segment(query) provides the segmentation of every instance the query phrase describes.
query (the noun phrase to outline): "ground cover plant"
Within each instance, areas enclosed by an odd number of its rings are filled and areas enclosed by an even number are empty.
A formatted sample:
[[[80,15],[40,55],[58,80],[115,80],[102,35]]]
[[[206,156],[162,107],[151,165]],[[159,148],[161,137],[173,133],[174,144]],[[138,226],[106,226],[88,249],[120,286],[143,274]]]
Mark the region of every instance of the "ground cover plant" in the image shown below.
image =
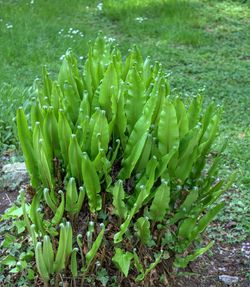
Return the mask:
[[[134,47],[124,61],[118,48],[113,47],[100,35],[89,49],[88,56],[81,70],[78,67],[76,59],[69,50],[64,59],[56,81],[52,80],[44,67],[42,87],[37,86],[37,94],[33,103],[28,121],[21,107],[17,112],[17,124],[18,134],[31,182],[31,203],[29,216],[25,209],[25,190],[22,194],[22,206],[24,219],[35,249],[36,266],[45,286],[50,286],[51,279],[57,287],[60,281],[66,281],[67,272],[71,272],[75,286],[93,280],[90,284],[96,284],[95,274],[103,268],[118,286],[127,286],[139,281],[148,286],[150,281],[148,276],[155,267],[162,276],[155,279],[155,284],[159,284],[174,267],[185,267],[212,246],[212,242],[203,247],[196,246],[200,236],[212,220],[224,206],[224,202],[217,201],[230,186],[234,176],[227,182],[217,179],[219,161],[221,156],[220,151],[207,167],[210,151],[217,134],[221,110],[212,103],[206,110],[202,112],[202,96],[197,96],[186,106],[180,98],[171,96],[168,82],[160,64],[151,62],[149,58],[144,61],[138,49]]]
[[[204,279],[207,283],[202,284],[221,286],[217,276],[222,272],[228,272],[243,278],[246,272],[240,270],[245,257],[241,250],[247,241],[249,233],[249,155],[249,86],[248,71],[249,55],[248,51],[249,5],[248,1],[153,1],[123,1],[119,7],[116,1],[106,1],[102,4],[98,1],[49,1],[0,1],[0,56],[1,60],[0,75],[1,90],[0,103],[0,118],[1,150],[7,150],[1,160],[10,156],[10,145],[14,144],[13,148],[18,148],[14,123],[15,111],[20,104],[29,99],[29,93],[25,92],[32,84],[36,75],[40,77],[42,64],[48,64],[54,79],[60,65],[59,61],[68,47],[72,47],[79,57],[78,62],[85,60],[88,40],[96,37],[97,32],[101,29],[110,41],[118,40],[123,55],[127,55],[127,49],[135,43],[142,48],[143,57],[150,55],[153,60],[159,60],[163,66],[163,70],[167,72],[173,95],[180,95],[186,99],[199,90],[204,96],[205,107],[211,100],[223,105],[221,132],[216,144],[220,146],[225,139],[229,145],[223,153],[223,163],[220,167],[220,178],[227,178],[228,174],[236,170],[238,176],[233,187],[224,196],[228,203],[216,221],[209,227],[207,236],[216,240],[216,246],[212,248],[214,255],[210,253],[195,266],[194,270],[201,275],[189,285],[194,286]],[[20,246],[13,245],[9,235],[18,236],[18,242],[25,246],[26,236],[18,226],[22,226],[23,222],[19,217],[21,223],[13,224],[1,222],[1,240],[4,244],[1,260],[6,258],[5,264],[0,266],[1,270],[13,270],[8,276],[1,275],[7,282],[14,279],[19,269]],[[213,260],[218,272],[210,273]],[[225,255],[225,250],[236,250],[236,254]],[[5,255],[10,253],[16,258],[8,261]],[[23,272],[24,280],[19,282],[24,287],[27,277]],[[25,113],[29,112],[29,101],[24,107]],[[218,263],[223,270],[226,266],[227,271],[218,271]],[[16,213],[13,208],[9,213],[10,217]],[[21,159],[15,155],[10,161]],[[206,264],[205,272],[201,263]],[[15,260],[19,266],[12,265]],[[9,194],[11,200],[15,195]],[[228,264],[226,258],[233,263]],[[106,276],[103,270],[103,279]]]

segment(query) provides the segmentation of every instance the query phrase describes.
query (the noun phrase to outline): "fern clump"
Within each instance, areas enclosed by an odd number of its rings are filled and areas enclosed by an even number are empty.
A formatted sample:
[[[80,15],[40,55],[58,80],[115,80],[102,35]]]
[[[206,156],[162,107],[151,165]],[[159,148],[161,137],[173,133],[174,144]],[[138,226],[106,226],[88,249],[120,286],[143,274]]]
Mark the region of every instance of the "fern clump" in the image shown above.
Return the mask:
[[[211,221],[225,205],[218,200],[230,183],[224,184],[223,180],[216,180],[220,151],[209,163],[207,159],[217,134],[220,115],[220,111],[212,102],[204,112],[202,108],[202,96],[197,96],[187,105],[178,97],[170,96],[170,88],[162,67],[159,63],[152,63],[148,57],[144,62],[138,49],[134,47],[124,61],[118,48],[110,46],[103,37],[99,36],[94,44],[90,46],[84,66],[79,68],[75,57],[69,51],[63,61],[57,80],[53,81],[45,68],[43,72],[42,85],[37,86],[36,96],[28,118],[21,108],[17,111],[17,121],[18,133],[26,164],[30,176],[33,192],[29,215],[25,209],[25,200],[24,193],[22,198],[25,221],[33,241],[38,271],[45,285],[58,284],[60,280],[67,280],[71,277],[76,286],[98,286],[98,272],[105,268],[111,282],[120,286],[131,286],[132,282],[147,282],[148,276],[153,269],[171,271],[173,267],[184,267],[192,260],[210,248],[212,244],[196,249],[194,244]]]

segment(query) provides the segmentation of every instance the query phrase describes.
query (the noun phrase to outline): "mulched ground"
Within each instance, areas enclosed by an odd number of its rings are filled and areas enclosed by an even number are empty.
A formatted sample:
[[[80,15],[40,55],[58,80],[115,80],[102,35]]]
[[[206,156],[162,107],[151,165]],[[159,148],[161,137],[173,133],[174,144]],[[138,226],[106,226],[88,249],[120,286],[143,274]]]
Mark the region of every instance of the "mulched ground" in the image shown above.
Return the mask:
[[[216,241],[210,252],[197,259],[195,262],[191,263],[189,267],[184,270],[179,270],[181,274],[177,276],[170,275],[171,279],[167,281],[167,279],[162,286],[183,287],[224,287],[228,285],[218,279],[220,275],[224,275],[237,276],[240,280],[236,283],[229,286],[250,287],[250,282],[249,278],[250,270],[250,258],[249,254],[245,253],[243,249],[248,243],[249,251],[250,253],[250,236],[248,242],[233,244],[228,244],[225,242]],[[0,214],[3,214],[5,209],[9,207],[15,200],[19,192],[10,192],[2,189],[0,185]],[[159,277],[153,271],[151,275],[152,278],[150,286],[160,287],[159,284],[155,285],[154,283],[154,276]],[[1,169],[4,162],[9,159],[7,156],[1,158],[0,169],[0,177],[1,175]],[[135,287],[139,285],[127,285],[124,279],[124,286]],[[228,232],[225,228],[224,233]]]
[[[235,244],[231,245],[221,242],[217,242],[211,250],[213,254],[209,255],[208,253],[199,258],[194,262],[190,264],[190,271],[198,275],[188,276],[181,276],[176,282],[173,286],[204,287],[224,287],[228,285],[219,280],[219,275],[227,275],[240,277],[238,283],[229,286],[250,287],[250,281],[247,277],[247,272],[250,273],[250,261],[242,252],[242,248],[243,244]]]

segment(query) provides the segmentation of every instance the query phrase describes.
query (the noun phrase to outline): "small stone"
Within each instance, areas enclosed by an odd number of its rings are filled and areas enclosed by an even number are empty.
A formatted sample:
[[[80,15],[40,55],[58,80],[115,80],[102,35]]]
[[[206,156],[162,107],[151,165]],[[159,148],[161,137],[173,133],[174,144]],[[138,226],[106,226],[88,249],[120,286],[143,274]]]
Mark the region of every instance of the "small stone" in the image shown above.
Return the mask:
[[[219,277],[219,281],[220,280],[226,284],[227,285],[231,285],[237,283],[239,281],[239,277],[235,276],[225,275],[220,275]]]
[[[226,270],[226,268],[224,267],[218,267],[218,270],[221,271],[225,272]]]
[[[8,164],[4,165],[2,169],[2,176],[1,181],[3,189],[5,189],[8,191],[14,191],[19,189],[22,184],[25,184],[29,182],[29,177],[26,168],[25,163],[21,162],[16,162],[18,163]]]
[[[241,252],[243,253],[243,257],[244,256],[248,259],[250,259],[250,242],[243,242],[242,245]]]

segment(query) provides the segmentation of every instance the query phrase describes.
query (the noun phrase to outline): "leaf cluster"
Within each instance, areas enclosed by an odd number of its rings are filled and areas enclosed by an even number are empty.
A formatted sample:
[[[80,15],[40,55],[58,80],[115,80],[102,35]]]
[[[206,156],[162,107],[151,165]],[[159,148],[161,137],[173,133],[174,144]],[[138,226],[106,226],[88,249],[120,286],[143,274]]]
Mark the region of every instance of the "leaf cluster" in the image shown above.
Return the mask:
[[[38,271],[46,285],[54,273],[58,274],[70,267],[72,278],[76,279],[80,272],[83,280],[87,273],[93,266],[93,260],[103,263],[106,246],[111,246],[113,263],[125,276],[129,276],[129,271],[133,268],[138,272],[135,281],[145,280],[146,276],[159,264],[170,257],[175,267],[183,267],[211,247],[212,243],[184,257],[211,221],[224,206],[224,202],[218,202],[219,197],[229,188],[233,177],[226,183],[216,178],[222,149],[208,162],[217,134],[221,111],[212,102],[204,111],[202,107],[202,96],[195,97],[188,103],[183,102],[181,98],[171,96],[168,81],[160,63],[151,63],[150,57],[144,61],[138,49],[133,47],[124,61],[118,47],[113,47],[100,35],[90,47],[83,67],[79,67],[74,55],[69,50],[60,69],[57,80],[53,81],[45,67],[43,71],[43,85],[37,85],[37,93],[28,118],[21,107],[17,112],[17,125],[19,138],[35,194],[32,200],[30,211],[25,220],[35,246]],[[145,264],[142,260],[141,248],[148,248],[156,257]],[[84,232],[76,226],[82,220],[87,223]]]

